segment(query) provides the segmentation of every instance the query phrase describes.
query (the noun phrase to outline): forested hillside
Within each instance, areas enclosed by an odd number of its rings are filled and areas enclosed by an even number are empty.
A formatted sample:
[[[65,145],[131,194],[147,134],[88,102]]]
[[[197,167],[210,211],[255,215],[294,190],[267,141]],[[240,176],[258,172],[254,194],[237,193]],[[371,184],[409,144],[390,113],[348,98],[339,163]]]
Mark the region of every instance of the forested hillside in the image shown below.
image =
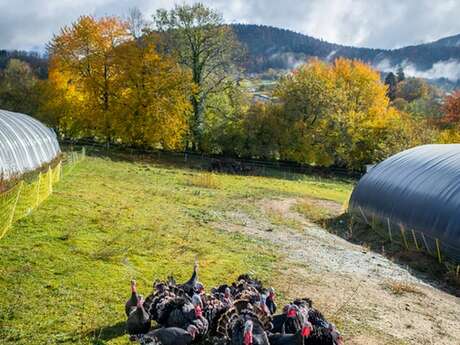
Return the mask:
[[[373,49],[352,47],[329,43],[312,37],[284,29],[260,25],[249,25],[235,24],[233,28],[238,38],[247,48],[247,56],[245,66],[249,72],[261,72],[271,68],[289,69],[311,57],[318,57],[322,59],[331,59],[339,57],[343,57],[362,60],[370,63],[376,67],[385,68],[402,65],[411,67],[422,72],[430,70],[437,63],[460,59],[460,35],[454,36],[430,43],[405,47],[393,50]],[[433,73],[433,77],[442,77],[442,75],[437,76]]]
[[[11,59],[16,59],[27,63],[32,69],[37,76],[41,79],[47,78],[48,68],[48,59],[40,54],[34,52],[20,51],[16,50],[14,51],[0,50],[0,71],[5,69]]]

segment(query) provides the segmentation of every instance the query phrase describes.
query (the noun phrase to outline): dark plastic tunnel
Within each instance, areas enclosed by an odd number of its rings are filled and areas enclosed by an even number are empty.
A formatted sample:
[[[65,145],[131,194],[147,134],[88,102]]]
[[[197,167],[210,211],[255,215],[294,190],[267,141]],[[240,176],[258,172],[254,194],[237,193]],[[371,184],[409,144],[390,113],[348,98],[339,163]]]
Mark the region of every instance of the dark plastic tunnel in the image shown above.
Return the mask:
[[[428,246],[428,251],[434,251],[435,239],[439,239],[444,253],[460,262],[460,144],[446,144],[420,146],[399,153],[383,161],[375,166],[360,179],[351,196],[349,204],[349,210],[352,214],[362,218],[368,223],[376,219],[397,231],[398,227],[415,231],[421,236],[420,243]]]

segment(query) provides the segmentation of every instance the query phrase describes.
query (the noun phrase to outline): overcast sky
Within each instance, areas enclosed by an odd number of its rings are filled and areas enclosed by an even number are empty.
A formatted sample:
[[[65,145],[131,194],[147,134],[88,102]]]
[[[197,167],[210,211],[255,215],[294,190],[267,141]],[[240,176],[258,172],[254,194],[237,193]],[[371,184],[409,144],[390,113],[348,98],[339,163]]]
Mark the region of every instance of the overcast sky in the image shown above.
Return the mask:
[[[239,22],[271,25],[290,29],[335,43],[381,48],[393,48],[430,41],[443,37],[460,33],[460,0],[204,0],[203,2],[223,13],[226,21],[233,23]],[[171,8],[177,1],[158,0],[0,0],[0,49],[22,49],[43,50],[46,43],[62,26],[70,23],[83,14],[102,15],[125,15],[130,7],[139,7],[148,18],[158,7]],[[195,2],[186,0],[178,3]]]

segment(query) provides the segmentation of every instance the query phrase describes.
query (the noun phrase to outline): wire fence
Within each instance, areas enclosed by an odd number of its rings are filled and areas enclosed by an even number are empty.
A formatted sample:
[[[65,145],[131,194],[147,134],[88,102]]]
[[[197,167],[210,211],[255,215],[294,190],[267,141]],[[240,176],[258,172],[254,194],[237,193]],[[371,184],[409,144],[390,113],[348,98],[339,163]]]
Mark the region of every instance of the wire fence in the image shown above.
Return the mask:
[[[349,180],[355,180],[360,178],[365,172],[365,166],[361,170],[353,171],[343,167],[336,166],[324,167],[305,164],[292,161],[272,160],[257,158],[232,157],[216,154],[208,154],[185,151],[171,151],[156,149],[149,149],[125,146],[120,144],[111,144],[110,148],[105,144],[89,139],[80,139],[78,140],[68,140],[61,143],[70,147],[86,147],[93,153],[98,152],[103,155],[121,153],[131,154],[140,157],[146,156],[186,165],[196,169],[221,172],[233,174],[272,176],[284,178],[296,178],[296,175],[312,175],[337,178]]]
[[[448,265],[451,263],[455,263],[451,269],[454,269],[457,276],[460,276],[460,249],[438,238],[433,236],[422,230],[410,228],[401,223],[394,221],[387,217],[381,217],[365,211],[359,207],[351,212],[352,219],[361,223],[365,223],[383,239],[396,244],[408,250],[422,251],[436,258],[439,263],[444,263]]]
[[[53,186],[61,180],[62,176],[71,172],[77,163],[85,157],[86,153],[84,147],[81,152],[70,152],[66,154],[64,159],[59,161],[53,165],[49,165],[47,169],[39,172],[31,177],[22,179],[12,187],[6,191],[0,194],[0,240],[4,237],[7,232],[15,222],[27,216],[53,193]]]

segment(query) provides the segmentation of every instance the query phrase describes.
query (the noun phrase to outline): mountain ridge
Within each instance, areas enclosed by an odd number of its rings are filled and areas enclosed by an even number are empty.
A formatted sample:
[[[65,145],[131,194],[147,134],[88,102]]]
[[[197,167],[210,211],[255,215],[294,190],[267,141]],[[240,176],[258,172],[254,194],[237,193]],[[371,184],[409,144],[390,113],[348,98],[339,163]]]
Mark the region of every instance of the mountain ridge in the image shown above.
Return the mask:
[[[347,46],[329,42],[290,30],[265,25],[245,24],[231,24],[237,37],[246,47],[248,52],[245,66],[248,72],[263,72],[270,68],[281,69],[289,69],[293,67],[295,61],[304,61],[309,58],[316,57],[326,60],[331,60],[338,57],[343,57],[362,60],[385,72],[401,67],[406,68],[411,72],[425,77],[444,78],[455,80],[460,79],[460,34],[446,37],[430,42],[393,49],[385,49]],[[450,64],[445,68],[439,64]]]

